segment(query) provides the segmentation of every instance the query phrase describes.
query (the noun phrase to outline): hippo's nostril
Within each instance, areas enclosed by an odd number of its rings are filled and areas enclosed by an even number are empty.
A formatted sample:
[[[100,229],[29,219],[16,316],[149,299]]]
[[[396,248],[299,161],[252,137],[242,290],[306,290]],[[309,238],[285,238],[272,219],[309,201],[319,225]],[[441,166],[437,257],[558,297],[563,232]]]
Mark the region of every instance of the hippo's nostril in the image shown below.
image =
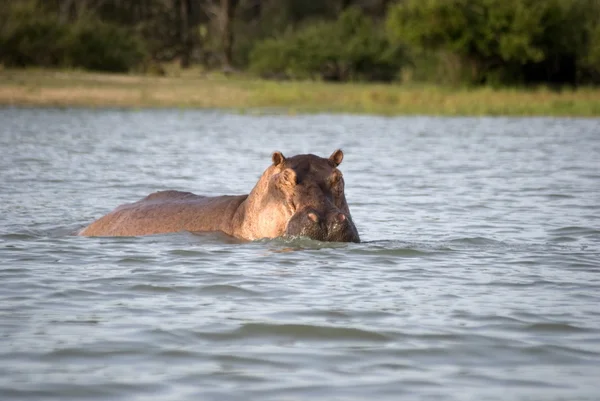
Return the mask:
[[[320,222],[319,221],[319,218],[317,214],[313,212],[309,212],[307,215],[310,220],[316,223]]]

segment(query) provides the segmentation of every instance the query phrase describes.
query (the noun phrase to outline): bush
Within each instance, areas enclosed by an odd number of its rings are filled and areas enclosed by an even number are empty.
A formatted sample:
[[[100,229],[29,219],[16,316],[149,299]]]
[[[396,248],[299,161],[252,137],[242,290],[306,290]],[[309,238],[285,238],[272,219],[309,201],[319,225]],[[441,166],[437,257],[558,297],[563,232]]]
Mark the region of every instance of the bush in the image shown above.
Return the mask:
[[[65,62],[69,66],[101,71],[116,72],[125,72],[139,65],[145,58],[142,42],[135,36],[120,27],[97,20],[81,21],[73,25],[65,41],[65,47],[68,51]]]
[[[586,22],[598,15],[597,0],[409,0],[391,8],[388,14],[387,27],[390,39],[396,43],[407,43],[420,49],[443,51],[458,56],[466,79],[474,83],[501,83],[505,84],[546,82],[555,83],[575,83],[578,75],[577,70],[582,65],[581,56],[589,53],[591,24]]]
[[[337,21],[313,23],[294,33],[289,33],[278,39],[270,39],[259,42],[250,53],[250,69],[265,77],[307,78],[335,81],[366,80],[388,81],[395,78],[404,61],[402,47],[392,47],[383,32],[375,27],[372,20],[362,14],[358,9],[350,8],[340,15]]]
[[[582,45],[577,54],[577,75],[577,81],[583,83],[591,83],[600,84],[600,2],[593,0],[581,1],[579,13],[584,15],[579,18],[585,24],[581,27],[583,32],[583,36],[581,40]]]
[[[289,77],[291,74],[288,67],[290,60],[291,47],[287,43],[287,39],[268,39],[256,44],[249,56],[250,69],[257,74],[267,78],[284,77]]]
[[[136,67],[144,60],[145,55],[140,39],[122,28],[94,19],[83,20],[73,25],[61,23],[56,15],[49,12],[36,2],[18,3],[4,12],[1,17],[5,20],[0,27],[0,62],[7,66],[20,67],[34,66],[49,67],[71,67],[102,71],[123,72]]]
[[[4,11],[0,17],[4,21],[0,29],[0,59],[6,66],[23,67],[34,65],[38,66],[51,67],[60,65],[65,58],[65,50],[63,46],[63,39],[67,32],[67,27],[60,24],[56,16],[49,16],[42,13],[34,2],[18,3],[14,6]]]

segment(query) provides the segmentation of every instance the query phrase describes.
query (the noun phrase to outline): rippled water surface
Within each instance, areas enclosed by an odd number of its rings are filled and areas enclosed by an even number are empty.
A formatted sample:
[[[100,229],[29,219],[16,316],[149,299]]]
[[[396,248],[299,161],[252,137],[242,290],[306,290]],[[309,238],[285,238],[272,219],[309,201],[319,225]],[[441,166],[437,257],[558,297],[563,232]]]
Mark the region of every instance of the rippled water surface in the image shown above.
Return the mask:
[[[304,116],[236,115],[209,111],[0,109],[0,399],[5,400],[303,400],[307,399],[348,400],[600,400],[600,120],[479,118],[393,118],[329,115]],[[71,234],[121,203],[132,202],[156,190],[175,189],[210,195],[247,193],[270,162],[270,152],[328,154],[343,147],[347,199],[364,244],[326,244],[300,239],[242,243],[218,234],[181,233],[133,238],[83,238]]]

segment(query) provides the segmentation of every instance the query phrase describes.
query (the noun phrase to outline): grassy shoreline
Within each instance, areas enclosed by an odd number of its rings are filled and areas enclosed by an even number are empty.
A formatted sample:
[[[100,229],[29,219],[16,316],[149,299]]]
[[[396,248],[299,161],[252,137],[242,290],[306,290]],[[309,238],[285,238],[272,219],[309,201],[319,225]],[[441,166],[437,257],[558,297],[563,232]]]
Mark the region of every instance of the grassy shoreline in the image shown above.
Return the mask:
[[[304,113],[321,112],[389,115],[498,116],[553,116],[600,117],[600,88],[554,91],[545,88],[533,89],[493,89],[489,88],[461,89],[416,85],[361,84],[357,83],[339,84],[316,82],[275,82],[242,76],[226,77],[221,75],[193,73],[178,76],[156,77],[151,76],[107,74],[73,71],[31,70],[6,70],[0,70],[0,106],[108,107],[131,108],[218,108],[244,112],[267,110],[285,113]]]

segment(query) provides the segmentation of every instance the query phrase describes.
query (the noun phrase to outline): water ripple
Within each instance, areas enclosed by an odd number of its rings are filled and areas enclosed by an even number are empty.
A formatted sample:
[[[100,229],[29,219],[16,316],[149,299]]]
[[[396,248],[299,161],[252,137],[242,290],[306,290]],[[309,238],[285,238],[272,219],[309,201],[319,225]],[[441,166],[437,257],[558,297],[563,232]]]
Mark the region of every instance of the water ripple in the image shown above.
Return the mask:
[[[341,115],[237,115],[214,111],[152,110],[146,111],[0,108],[0,398],[4,400],[280,400],[284,399],[379,400],[596,400],[600,370],[600,187],[598,183],[598,121],[593,119],[377,117]],[[120,203],[132,202],[156,190],[175,189],[211,195],[247,193],[270,162],[270,152],[330,154],[336,147],[343,147],[346,195],[363,244],[325,243],[298,238],[245,242],[217,233],[182,233],[128,238],[83,238],[73,234]]]
[[[296,341],[311,340],[364,341],[385,341],[390,339],[386,335],[371,331],[360,329],[345,327],[293,324],[248,323],[230,332],[212,333],[198,333],[201,337],[227,341],[239,339],[262,338],[285,338]]]

